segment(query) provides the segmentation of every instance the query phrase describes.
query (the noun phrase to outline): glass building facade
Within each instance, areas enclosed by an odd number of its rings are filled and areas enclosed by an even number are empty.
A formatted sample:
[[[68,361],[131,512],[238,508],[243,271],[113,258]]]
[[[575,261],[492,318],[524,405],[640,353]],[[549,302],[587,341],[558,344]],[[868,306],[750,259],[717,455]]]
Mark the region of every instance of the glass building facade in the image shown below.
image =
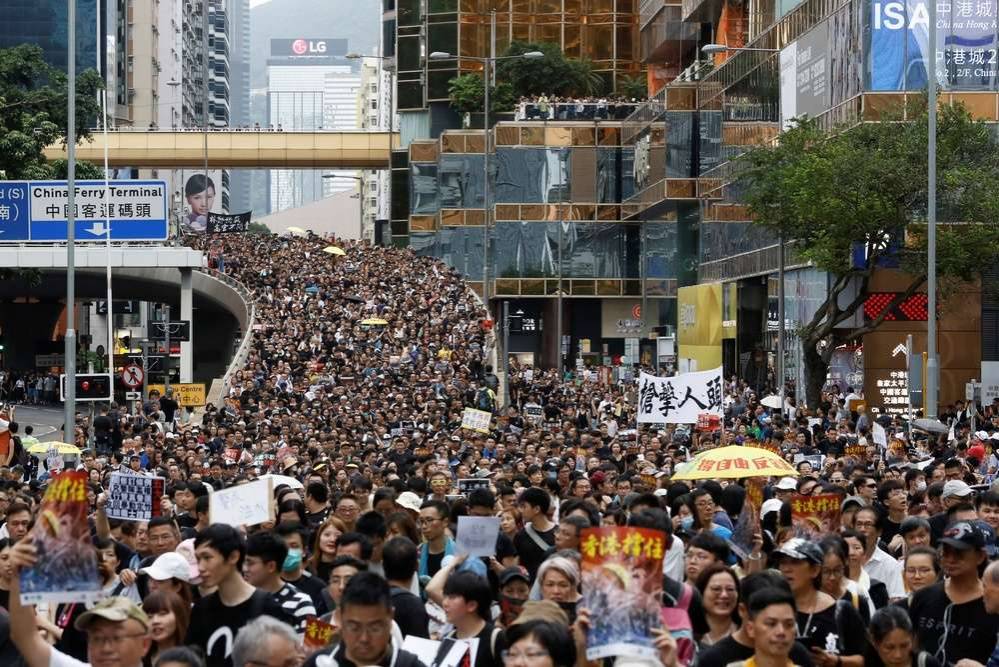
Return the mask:
[[[0,0],[0,48],[7,48],[23,44],[33,44],[42,48],[47,63],[66,72],[68,53],[67,2],[63,0]],[[76,0],[76,66],[78,73],[92,68],[104,73],[103,63],[106,56],[105,40],[97,36],[108,32],[102,24],[107,13],[105,0]]]
[[[394,51],[399,74],[398,105],[399,110],[425,109],[430,102],[448,100],[448,82],[460,73],[482,71],[482,62],[470,58],[483,58],[491,55],[494,15],[495,19],[495,54],[500,56],[512,41],[557,43],[568,57],[588,59],[606,82],[608,90],[614,90],[621,75],[638,75],[643,70],[639,62],[637,0],[383,0],[383,26],[396,28]],[[444,52],[457,57],[451,60],[431,61],[425,56],[434,52]]]

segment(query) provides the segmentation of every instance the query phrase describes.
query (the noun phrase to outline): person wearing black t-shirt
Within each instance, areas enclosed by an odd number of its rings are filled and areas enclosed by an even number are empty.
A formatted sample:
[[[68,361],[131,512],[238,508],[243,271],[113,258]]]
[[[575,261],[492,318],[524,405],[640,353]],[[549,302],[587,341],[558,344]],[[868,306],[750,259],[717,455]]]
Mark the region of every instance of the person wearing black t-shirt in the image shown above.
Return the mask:
[[[391,587],[391,596],[395,622],[404,636],[415,636],[429,639],[429,621],[425,605],[419,596],[409,591],[415,572],[417,571],[418,553],[416,545],[407,537],[395,537],[385,543],[382,549],[382,566],[386,577]]]
[[[798,639],[813,653],[813,662],[819,667],[863,667],[864,659],[866,628],[857,610],[850,602],[836,599],[817,588],[824,559],[823,551],[816,543],[800,538],[793,538],[774,551],[781,573],[788,582],[795,601]]]
[[[754,639],[748,635],[747,623],[743,622],[732,634],[698,653],[695,659],[695,667],[724,667],[732,663],[748,660],[754,653]],[[740,599],[737,610],[741,619],[749,619],[749,612],[747,602],[754,593],[763,590],[779,590],[790,594],[790,589],[785,579],[773,570],[765,570],[745,577],[740,583]],[[793,664],[802,667],[812,667],[813,663],[811,655],[801,642],[795,641],[790,652],[790,659]]]
[[[985,605],[983,585],[978,573],[980,567],[986,560],[986,531],[978,521],[960,521],[947,528],[940,540],[942,568],[947,578],[943,581],[916,592],[909,602],[909,613],[919,648],[933,655],[941,664],[952,665],[965,658],[986,665],[996,644],[996,638],[999,631],[999,615],[990,613]]]
[[[446,533],[447,523],[449,516],[449,508],[446,502],[437,500],[427,500],[422,505],[420,511],[419,525],[424,541],[420,546],[418,571],[420,576],[434,576],[441,568],[444,557],[455,553],[455,543]]]
[[[341,641],[332,646],[321,649],[307,658],[302,667],[315,667],[320,664],[334,664],[340,667],[359,667],[376,665],[380,667],[425,667],[416,656],[392,644],[392,631],[393,611],[389,584],[378,575],[368,572],[359,572],[351,578],[344,591],[340,601],[339,610]]]
[[[208,667],[234,667],[230,656],[237,631],[258,616],[267,615],[290,624],[294,623],[269,592],[256,589],[244,580],[241,569],[246,547],[244,539],[234,527],[222,524],[212,524],[195,539],[195,549],[202,585],[209,588],[218,586],[216,592],[195,602],[184,644],[194,645],[204,649]]]
[[[538,569],[551,548],[555,545],[555,524],[549,520],[547,515],[551,501],[547,492],[543,489],[531,486],[522,492],[518,501],[518,507],[525,525],[514,537],[514,544],[521,563],[528,571],[532,581],[535,579]]]

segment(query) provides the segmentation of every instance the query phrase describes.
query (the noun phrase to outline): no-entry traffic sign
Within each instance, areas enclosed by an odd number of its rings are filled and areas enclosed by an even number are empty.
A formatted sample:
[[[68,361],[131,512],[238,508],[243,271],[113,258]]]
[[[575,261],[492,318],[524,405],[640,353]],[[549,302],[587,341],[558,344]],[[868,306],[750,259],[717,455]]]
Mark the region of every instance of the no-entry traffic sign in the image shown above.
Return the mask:
[[[133,364],[129,364],[124,367],[121,376],[122,382],[127,386],[133,389],[139,387],[143,384],[144,376],[144,371],[140,366]]]

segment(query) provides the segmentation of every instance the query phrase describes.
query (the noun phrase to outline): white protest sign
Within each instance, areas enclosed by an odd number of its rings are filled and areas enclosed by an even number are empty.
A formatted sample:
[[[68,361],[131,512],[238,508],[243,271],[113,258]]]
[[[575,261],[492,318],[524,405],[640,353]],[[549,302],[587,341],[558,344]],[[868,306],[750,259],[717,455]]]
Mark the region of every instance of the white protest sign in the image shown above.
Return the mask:
[[[462,415],[462,428],[472,430],[483,433],[488,433],[492,417],[492,413],[472,408],[465,408]]]
[[[722,366],[712,370],[682,374],[671,377],[662,377],[641,373],[639,381],[638,414],[637,423],[648,423],[697,424],[699,414],[706,413],[722,416],[723,411]]]
[[[412,635],[406,635],[401,649],[418,657],[420,661],[423,665],[432,665],[440,648],[441,642]]]
[[[137,521],[147,521],[160,514],[160,502],[165,490],[165,479],[160,477],[149,477],[132,474],[112,473],[108,488],[108,500],[105,509],[108,518]]]
[[[470,557],[485,557],[494,556],[496,552],[496,546],[501,520],[497,517],[484,517],[462,516],[458,518],[456,541],[460,553],[468,553]]]
[[[544,417],[543,407],[541,405],[534,403],[526,403],[523,408],[523,413],[528,420],[534,423],[539,423],[543,421]]]
[[[872,422],[872,438],[875,444],[877,444],[883,450],[887,448],[888,444],[886,431],[883,426],[876,422]]]
[[[211,523],[222,523],[234,526],[253,525],[275,520],[272,479],[247,483],[212,493],[209,497],[209,514]]]
[[[51,447],[46,454],[46,467],[49,472],[61,470],[65,467],[65,462],[62,456],[56,447]]]

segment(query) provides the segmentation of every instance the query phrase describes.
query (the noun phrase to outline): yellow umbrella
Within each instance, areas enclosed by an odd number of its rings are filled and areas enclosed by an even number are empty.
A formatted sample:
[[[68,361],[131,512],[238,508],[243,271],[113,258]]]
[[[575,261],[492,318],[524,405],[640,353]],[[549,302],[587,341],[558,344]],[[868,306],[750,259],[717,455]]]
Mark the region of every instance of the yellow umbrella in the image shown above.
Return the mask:
[[[682,470],[673,475],[673,480],[692,480],[725,478],[729,479],[771,476],[798,476],[798,472],[793,466],[778,455],[761,448],[733,445],[709,450],[699,454]]]
[[[376,326],[384,326],[388,324],[386,320],[379,318],[368,318],[359,322],[363,325]]]
[[[59,442],[39,442],[28,446],[27,453],[45,455],[51,448],[56,448],[60,454],[73,454],[77,455],[81,453],[79,448],[71,444]]]
[[[286,228],[286,231],[293,234],[301,235],[305,235],[306,231],[300,227],[294,226]]]
[[[342,248],[335,246],[329,246],[324,248],[322,252],[333,255],[338,256],[345,256],[346,252]]]

